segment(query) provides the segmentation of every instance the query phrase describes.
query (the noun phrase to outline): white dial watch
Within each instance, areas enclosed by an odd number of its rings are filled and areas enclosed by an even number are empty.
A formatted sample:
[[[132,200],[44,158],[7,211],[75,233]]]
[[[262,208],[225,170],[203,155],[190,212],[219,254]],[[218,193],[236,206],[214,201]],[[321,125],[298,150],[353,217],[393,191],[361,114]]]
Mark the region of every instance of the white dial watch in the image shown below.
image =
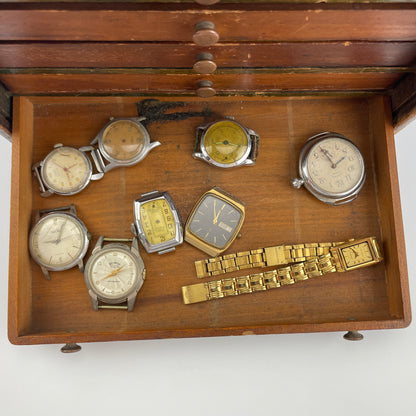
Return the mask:
[[[107,238],[100,236],[85,267],[84,277],[94,310],[105,309],[125,309],[132,312],[135,302],[137,293],[142,287],[145,277],[145,267],[139,252],[138,242],[136,238],[130,239],[117,239]],[[126,245],[128,241],[132,245]]]
[[[60,271],[69,269],[77,265],[82,272],[83,270],[83,260],[88,248],[90,236],[84,223],[77,217],[75,207],[73,204],[69,206],[39,211],[37,214],[36,222],[30,233],[29,240],[29,250],[32,257],[40,266],[46,279],[50,279],[49,271]]]
[[[362,188],[365,180],[365,168],[364,159],[358,147],[350,140],[340,134],[332,132],[325,132],[311,137],[302,148],[299,159],[299,173],[300,177],[292,180],[293,187],[300,188],[302,185],[318,199],[328,204],[337,205],[343,204],[351,201],[355,199]]]

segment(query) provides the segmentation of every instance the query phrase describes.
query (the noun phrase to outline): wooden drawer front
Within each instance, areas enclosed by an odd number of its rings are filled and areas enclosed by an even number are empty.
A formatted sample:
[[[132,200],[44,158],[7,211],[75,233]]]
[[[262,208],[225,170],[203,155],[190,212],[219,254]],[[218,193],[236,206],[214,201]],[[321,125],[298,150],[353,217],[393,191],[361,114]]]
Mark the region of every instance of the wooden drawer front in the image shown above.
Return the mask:
[[[175,68],[190,69],[195,62],[198,54],[202,52],[210,52],[218,68],[291,67],[403,67],[412,65],[416,56],[416,42],[316,42],[240,43],[220,44],[210,47],[203,48],[190,43],[143,43],[139,42],[121,43],[69,42],[61,43],[31,43],[17,42],[0,44],[0,68],[68,68],[73,67],[116,68],[120,67],[131,68]]]
[[[208,104],[197,99],[176,97],[164,98],[163,103],[179,101],[178,107],[170,107],[169,112],[184,112],[190,115],[212,113],[206,118],[189,116],[162,123],[155,121],[148,124],[149,136],[163,143],[136,166],[115,169],[74,197],[54,196],[42,199],[31,175],[30,166],[45,157],[57,140],[76,147],[88,144],[111,116],[133,116],[137,114],[136,104],[144,97],[16,97],[14,110],[11,227],[13,234],[10,244],[9,339],[16,344],[118,340],[154,338],[393,328],[407,326],[411,320],[405,254],[394,148],[394,139],[387,100],[382,97],[362,98],[272,98],[262,97],[245,98],[235,97],[216,98]],[[110,237],[129,237],[132,218],[132,201],[142,193],[156,189],[169,191],[185,220],[199,196],[214,185],[220,186],[246,202],[246,218],[241,233],[228,252],[242,251],[284,243],[290,244],[323,241],[342,241],[353,237],[376,236],[383,245],[385,260],[378,265],[341,274],[335,273],[273,290],[193,305],[183,305],[180,286],[201,282],[195,276],[194,261],[208,257],[203,252],[186,243],[178,247],[175,252],[162,255],[141,253],[147,269],[146,279],[133,312],[104,310],[97,312],[92,309],[82,274],[76,269],[52,273],[50,282],[44,279],[39,267],[28,257],[27,238],[36,210],[63,206],[72,202],[93,236],[89,253],[100,233]],[[295,190],[289,182],[297,173],[299,151],[308,137],[323,130],[336,131],[354,140],[363,153],[367,168],[367,180],[358,198],[351,203],[336,207],[323,204],[304,189]],[[196,129],[200,124],[232,114],[240,122],[255,130],[260,136],[260,151],[256,166],[227,170],[216,168],[192,158]],[[229,275],[246,275],[247,270]]]
[[[134,41],[191,42],[196,23],[202,20],[211,20],[215,25],[221,42],[274,41],[357,41],[361,40],[372,41],[416,41],[416,8],[412,5],[403,5],[399,10],[383,5],[372,6],[358,5],[352,9],[338,8],[321,5],[308,5],[306,10],[296,6],[262,5],[240,5],[236,8],[228,5],[213,7],[206,10],[197,7],[191,10],[189,5],[167,6],[159,6],[157,10],[145,5],[135,4],[111,5],[93,5],[90,9],[76,4],[67,9],[62,5],[57,5],[55,9],[40,9],[22,5],[17,11],[7,5],[0,6],[1,20],[0,41],[47,41]]]
[[[365,72],[356,71],[348,72],[342,71],[338,72],[334,71],[327,72],[323,70],[316,72],[307,69],[299,72],[293,71],[285,72],[255,71],[251,73],[237,73],[233,71],[219,71],[214,75],[208,77],[194,74],[190,70],[188,74],[166,73],[161,74],[156,71],[127,71],[108,73],[53,73],[41,72],[33,74],[29,73],[7,74],[0,75],[0,80],[13,94],[74,94],[119,93],[129,94],[134,93],[189,93],[194,94],[198,87],[199,80],[209,79],[218,93],[233,93],[237,91],[276,93],[287,91],[359,91],[364,92],[382,90],[392,87],[401,78],[401,73]]]

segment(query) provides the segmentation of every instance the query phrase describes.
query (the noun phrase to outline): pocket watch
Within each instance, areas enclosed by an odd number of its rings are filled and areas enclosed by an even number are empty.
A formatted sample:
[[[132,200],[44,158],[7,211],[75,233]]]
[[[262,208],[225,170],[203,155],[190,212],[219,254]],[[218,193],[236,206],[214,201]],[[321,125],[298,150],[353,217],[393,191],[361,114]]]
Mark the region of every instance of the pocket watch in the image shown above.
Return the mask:
[[[324,132],[310,138],[302,148],[299,159],[299,173],[300,177],[292,180],[293,187],[300,188],[302,185],[317,198],[322,201],[329,204],[336,205],[347,203],[355,199],[362,188],[365,180],[365,168],[364,159],[358,147],[343,135],[332,132]]]
[[[195,150],[193,154],[194,158],[203,160],[212,165],[223,168],[228,168],[246,165],[254,165],[258,154],[259,136],[252,130],[230,119],[220,120],[197,128]]]
[[[58,143],[54,145],[54,149],[46,156],[44,160],[33,165],[32,170],[39,183],[41,196],[47,197],[53,194],[64,195],[73,195],[78,193],[84,189],[91,180],[97,180],[102,178],[103,174],[98,164],[94,163],[98,173],[93,173],[92,164],[86,153],[92,150],[89,146],[78,149]]]
[[[162,144],[158,141],[150,142],[150,137],[148,132],[141,122],[145,117],[136,117],[134,118],[111,118],[109,123],[106,124],[90,144],[94,146],[98,144],[97,157],[104,173],[116,167],[136,165],[154,148]]]
[[[245,204],[241,201],[218,187],[215,187],[203,194],[192,210],[187,220],[185,227],[185,241],[191,244],[210,255],[216,256],[226,250],[232,243],[238,235],[244,221],[245,215]]]
[[[136,238],[130,239],[113,239],[100,236],[85,267],[84,276],[92,304],[94,310],[105,309],[125,309],[132,312],[134,306],[137,294],[143,284],[145,277],[145,267],[139,252],[138,242]],[[131,245],[125,244],[131,242]]]
[[[159,252],[157,253],[162,254],[175,250],[175,246],[182,244],[183,240],[183,236],[181,219],[178,211],[169,193],[167,192],[152,191],[148,193],[142,194],[140,198],[134,201],[134,222],[132,225],[132,233],[139,237],[140,241],[148,253]]]
[[[61,271],[77,266],[83,271],[83,259],[87,251],[89,244],[90,236],[85,225],[77,216],[75,206],[73,205],[47,210],[38,211],[36,218],[36,222],[29,235],[29,250],[32,257],[40,266],[46,279],[50,280],[49,271]]]

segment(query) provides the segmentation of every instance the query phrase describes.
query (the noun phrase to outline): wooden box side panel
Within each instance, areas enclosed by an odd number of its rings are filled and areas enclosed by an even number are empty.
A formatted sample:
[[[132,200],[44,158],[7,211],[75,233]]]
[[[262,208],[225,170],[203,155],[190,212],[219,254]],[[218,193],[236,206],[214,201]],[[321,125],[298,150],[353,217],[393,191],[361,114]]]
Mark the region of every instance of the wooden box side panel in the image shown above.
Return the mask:
[[[11,196],[10,243],[9,276],[9,298],[8,321],[8,333],[11,343],[18,343],[18,336],[30,331],[32,321],[32,282],[31,267],[27,244],[32,212],[32,192],[33,186],[31,172],[31,167],[33,140],[33,106],[30,100],[24,97],[15,99],[14,110],[14,119],[12,149],[12,173]]]
[[[387,288],[389,295],[390,309],[392,316],[404,319],[405,324],[410,324],[411,318],[411,312],[408,285],[406,255],[400,198],[394,137],[394,130],[392,122],[390,100],[386,98],[373,99],[371,113],[372,117],[371,121],[373,134],[373,148],[375,176],[378,182],[377,188],[378,194],[378,208],[385,249],[386,253],[390,253],[385,259],[387,282]]]

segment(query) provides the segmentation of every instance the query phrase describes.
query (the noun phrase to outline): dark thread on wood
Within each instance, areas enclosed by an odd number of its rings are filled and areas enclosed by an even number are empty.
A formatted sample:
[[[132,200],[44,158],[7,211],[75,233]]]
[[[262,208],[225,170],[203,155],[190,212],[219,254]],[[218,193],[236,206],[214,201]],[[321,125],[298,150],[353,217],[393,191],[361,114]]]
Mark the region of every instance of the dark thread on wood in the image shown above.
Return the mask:
[[[153,122],[181,121],[193,117],[199,117],[208,118],[212,116],[212,111],[207,107],[202,111],[192,111],[170,112],[167,111],[180,107],[186,107],[188,104],[184,102],[162,102],[156,99],[146,99],[136,103],[138,116],[146,118],[141,124],[147,125]]]

